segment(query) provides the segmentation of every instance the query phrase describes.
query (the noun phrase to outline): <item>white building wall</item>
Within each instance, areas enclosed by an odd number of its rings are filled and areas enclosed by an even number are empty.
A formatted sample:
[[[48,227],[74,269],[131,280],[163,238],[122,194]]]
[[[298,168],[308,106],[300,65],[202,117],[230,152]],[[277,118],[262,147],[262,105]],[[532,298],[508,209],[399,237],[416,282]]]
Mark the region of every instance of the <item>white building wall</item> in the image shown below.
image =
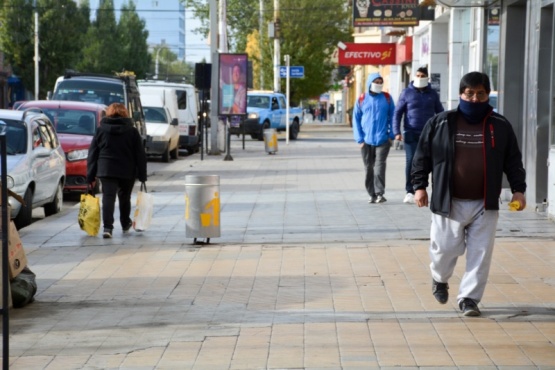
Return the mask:
[[[451,10],[448,35],[449,39],[448,47],[449,53],[449,68],[450,73],[448,81],[447,102],[447,109],[452,109],[458,106],[459,100],[459,86],[462,76],[468,72],[469,54],[468,49],[470,25],[469,18],[469,11],[466,9],[459,9],[453,8]]]
[[[435,78],[434,74],[439,74],[440,88],[440,100],[444,107],[447,108],[449,79],[449,63],[448,44],[449,46],[448,32],[449,28],[448,23],[439,23],[435,22],[431,25],[430,60],[428,71],[429,69],[430,78]]]

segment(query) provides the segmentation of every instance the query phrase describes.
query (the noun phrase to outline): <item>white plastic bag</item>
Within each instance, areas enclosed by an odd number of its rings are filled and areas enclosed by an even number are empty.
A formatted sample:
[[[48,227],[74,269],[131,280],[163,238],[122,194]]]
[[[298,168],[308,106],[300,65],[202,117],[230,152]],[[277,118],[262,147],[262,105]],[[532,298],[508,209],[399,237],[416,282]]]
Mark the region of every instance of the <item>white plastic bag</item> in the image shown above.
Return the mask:
[[[154,204],[154,199],[153,195],[149,194],[147,191],[144,181],[141,185],[141,190],[137,193],[136,206],[133,222],[133,228],[137,231],[143,231],[147,229],[150,225],[152,217]]]

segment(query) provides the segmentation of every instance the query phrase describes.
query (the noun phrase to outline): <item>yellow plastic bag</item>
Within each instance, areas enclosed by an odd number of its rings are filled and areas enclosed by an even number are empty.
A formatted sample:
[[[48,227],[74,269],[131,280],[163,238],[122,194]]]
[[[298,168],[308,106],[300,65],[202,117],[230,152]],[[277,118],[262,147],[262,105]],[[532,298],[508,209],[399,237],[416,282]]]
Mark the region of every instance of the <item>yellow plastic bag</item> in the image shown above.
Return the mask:
[[[141,183],[141,191],[137,192],[136,207],[133,222],[133,228],[137,231],[143,231],[147,229],[150,225],[152,217],[154,205],[154,198],[152,194],[147,193],[147,191],[145,183]]]
[[[90,236],[96,236],[99,231],[101,222],[100,203],[100,199],[88,193],[83,193],[85,194],[81,194],[80,201],[80,207],[78,217],[78,221],[80,228],[86,232]]]

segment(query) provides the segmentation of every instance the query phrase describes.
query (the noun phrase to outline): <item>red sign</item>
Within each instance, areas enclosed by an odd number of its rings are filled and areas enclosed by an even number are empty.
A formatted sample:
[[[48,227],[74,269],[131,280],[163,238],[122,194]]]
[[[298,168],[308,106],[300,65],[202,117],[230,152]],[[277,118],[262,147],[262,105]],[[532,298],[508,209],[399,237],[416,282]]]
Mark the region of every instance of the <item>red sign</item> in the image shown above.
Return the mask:
[[[341,65],[389,65],[396,64],[396,43],[370,43],[366,44],[356,43],[345,43],[345,50],[339,49],[338,64]]]

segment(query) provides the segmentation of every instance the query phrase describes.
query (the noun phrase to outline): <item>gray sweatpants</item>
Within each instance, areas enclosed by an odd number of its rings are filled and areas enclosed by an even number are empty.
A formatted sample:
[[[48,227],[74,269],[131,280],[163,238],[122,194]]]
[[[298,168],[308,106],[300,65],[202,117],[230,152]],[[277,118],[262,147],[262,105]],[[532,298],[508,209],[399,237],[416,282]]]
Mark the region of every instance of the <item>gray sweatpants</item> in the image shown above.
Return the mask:
[[[430,238],[431,242],[429,252],[431,260],[430,266],[432,278],[438,282],[446,283],[453,274],[458,258],[466,252],[466,268],[459,287],[458,302],[463,298],[471,298],[478,303],[483,296],[489,273],[492,257],[495,238],[495,234],[498,218],[498,211],[484,209],[484,200],[467,200],[453,199],[451,203],[451,214],[449,218],[432,213],[432,221]]]

